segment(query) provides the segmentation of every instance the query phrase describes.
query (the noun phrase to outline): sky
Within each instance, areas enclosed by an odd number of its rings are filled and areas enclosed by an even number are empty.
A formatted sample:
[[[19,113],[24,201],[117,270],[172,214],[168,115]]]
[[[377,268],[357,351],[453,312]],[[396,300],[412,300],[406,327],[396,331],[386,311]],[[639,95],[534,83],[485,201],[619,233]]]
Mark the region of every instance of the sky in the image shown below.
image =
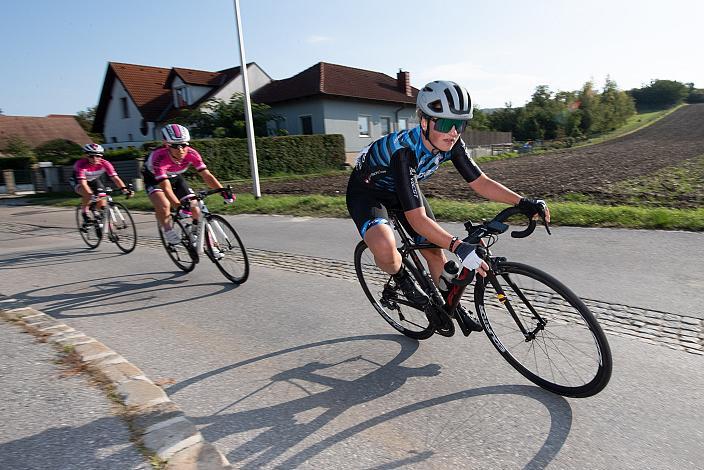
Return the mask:
[[[593,0],[586,2],[571,0],[457,0],[453,1],[407,0],[400,2],[373,0],[239,0],[247,62],[255,62],[274,79],[286,79],[321,61],[380,72],[393,76],[401,69],[408,72],[415,88],[437,79],[457,81],[468,89],[474,103],[484,108],[525,105],[538,85],[547,85],[552,92],[578,90],[590,79],[600,89],[608,76],[623,90],[640,87],[655,79],[675,80],[704,88],[701,26],[704,4],[701,0]],[[7,0],[0,7],[0,108],[5,115],[43,116],[49,114],[74,114],[97,104],[108,61],[164,67],[179,67],[215,71],[240,65],[233,0],[64,0]]]

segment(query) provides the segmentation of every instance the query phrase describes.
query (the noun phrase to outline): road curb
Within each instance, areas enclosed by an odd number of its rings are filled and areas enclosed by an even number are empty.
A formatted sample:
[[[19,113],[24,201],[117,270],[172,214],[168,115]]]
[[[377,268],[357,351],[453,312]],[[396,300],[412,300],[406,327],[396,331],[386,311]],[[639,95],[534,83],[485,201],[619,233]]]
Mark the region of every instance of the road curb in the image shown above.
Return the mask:
[[[70,351],[81,363],[88,374],[103,385],[102,389],[108,393],[110,399],[119,403],[123,408],[133,440],[140,443],[151,454],[167,464],[163,468],[175,470],[211,470],[232,468],[226,457],[211,444],[205,441],[202,435],[176,404],[170,400],[164,391],[152,381],[136,366],[128,362],[125,358],[98,341],[40,311],[25,306],[15,299],[0,296],[0,319],[20,325],[33,334],[44,339],[55,346],[57,350]]]

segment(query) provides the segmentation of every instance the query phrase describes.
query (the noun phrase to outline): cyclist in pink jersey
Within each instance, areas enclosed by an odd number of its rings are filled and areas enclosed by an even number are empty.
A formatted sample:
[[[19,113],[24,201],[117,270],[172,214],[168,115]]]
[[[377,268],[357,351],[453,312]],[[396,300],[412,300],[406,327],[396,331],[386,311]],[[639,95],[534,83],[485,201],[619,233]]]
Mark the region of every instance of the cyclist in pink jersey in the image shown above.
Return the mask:
[[[87,213],[92,196],[97,196],[105,187],[105,182],[102,177],[106,173],[120,190],[129,197],[133,195],[133,191],[127,188],[109,161],[103,159],[104,149],[101,145],[94,143],[87,143],[83,148],[85,156],[75,162],[73,174],[68,183],[74,191],[81,196],[81,207],[84,220],[88,219]],[[106,202],[104,199],[98,199],[96,206],[97,209],[102,209]]]
[[[155,209],[155,216],[167,242],[174,244],[180,243],[180,236],[172,229],[170,214],[172,207],[176,210],[183,206],[190,207],[194,222],[198,221],[200,214],[197,205],[188,202],[195,194],[181,175],[191,166],[197,171],[206,185],[212,189],[223,188],[215,176],[208,170],[199,153],[189,145],[190,137],[188,129],[178,124],[168,124],[162,130],[164,146],[152,151],[146,161],[142,171],[146,190]],[[225,203],[231,203],[234,199],[234,194],[227,192],[222,192]]]

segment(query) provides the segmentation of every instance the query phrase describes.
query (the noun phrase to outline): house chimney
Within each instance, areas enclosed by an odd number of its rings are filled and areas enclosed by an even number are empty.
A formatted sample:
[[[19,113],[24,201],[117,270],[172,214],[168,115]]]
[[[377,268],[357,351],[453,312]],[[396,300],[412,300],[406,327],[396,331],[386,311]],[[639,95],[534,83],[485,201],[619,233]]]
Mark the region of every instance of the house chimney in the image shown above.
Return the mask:
[[[404,72],[401,68],[397,74],[397,83],[398,89],[402,92],[407,96],[412,96],[412,91],[410,81],[410,72]]]

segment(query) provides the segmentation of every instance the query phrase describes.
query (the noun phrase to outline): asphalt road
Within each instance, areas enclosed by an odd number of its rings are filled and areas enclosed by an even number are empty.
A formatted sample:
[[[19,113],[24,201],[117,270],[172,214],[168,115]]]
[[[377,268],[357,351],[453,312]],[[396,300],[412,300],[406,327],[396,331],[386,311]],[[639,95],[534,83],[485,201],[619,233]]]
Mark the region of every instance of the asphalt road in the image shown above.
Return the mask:
[[[86,250],[72,228],[73,213],[59,208],[1,208],[0,215],[10,228],[0,234],[0,293],[12,296],[100,340],[156,379],[166,381],[168,394],[237,468],[544,468],[567,469],[598,468],[700,468],[704,457],[702,356],[618,336],[609,336],[614,355],[612,383],[599,395],[588,399],[564,399],[533,386],[504,362],[484,336],[477,334],[415,342],[395,333],[373,312],[356,281],[319,272],[297,272],[257,261],[265,255],[285,265],[292,255],[349,261],[356,238],[352,224],[347,220],[252,216],[230,217],[254,255],[251,279],[239,288],[229,284],[207,260],[192,273],[181,276],[157,244],[140,245],[131,255],[122,255],[109,243],[93,251]],[[552,272],[584,297],[665,311],[684,310],[700,316],[704,275],[701,259],[702,234],[557,228],[546,249],[547,237],[506,242],[501,251]],[[140,216],[139,230],[145,239],[155,236],[151,216]]]

